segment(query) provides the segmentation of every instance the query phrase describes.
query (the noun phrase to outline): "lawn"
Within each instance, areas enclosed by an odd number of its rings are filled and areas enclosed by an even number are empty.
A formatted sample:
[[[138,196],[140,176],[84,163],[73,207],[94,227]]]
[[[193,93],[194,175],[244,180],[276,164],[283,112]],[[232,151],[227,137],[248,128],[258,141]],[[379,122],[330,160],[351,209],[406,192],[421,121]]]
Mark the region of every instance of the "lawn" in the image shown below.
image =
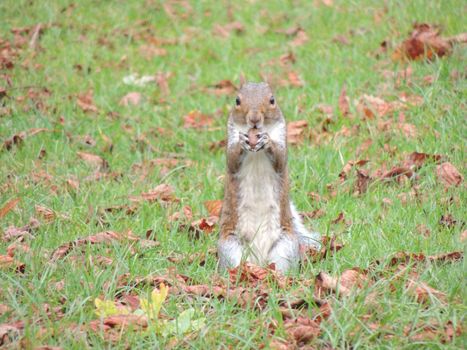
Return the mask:
[[[467,79],[465,45],[455,45],[441,58],[428,54],[411,61],[401,56],[397,48],[409,35],[415,22],[441,26],[441,37],[451,37],[465,31],[466,4],[462,1],[246,1],[43,1],[3,0],[0,7],[0,348],[33,348],[46,345],[67,349],[100,348],[235,348],[241,349],[350,348],[461,348],[465,347],[466,271],[463,255],[466,246],[465,173]],[[274,88],[278,103],[291,125],[289,152],[291,195],[307,226],[321,232],[326,242],[322,252],[308,252],[300,270],[285,277],[251,266],[220,275],[216,269],[217,211],[223,192],[225,126],[241,73],[250,81],[268,80]],[[142,307],[154,291],[164,289],[163,284],[170,287],[158,316]],[[186,325],[176,327],[187,313]]]

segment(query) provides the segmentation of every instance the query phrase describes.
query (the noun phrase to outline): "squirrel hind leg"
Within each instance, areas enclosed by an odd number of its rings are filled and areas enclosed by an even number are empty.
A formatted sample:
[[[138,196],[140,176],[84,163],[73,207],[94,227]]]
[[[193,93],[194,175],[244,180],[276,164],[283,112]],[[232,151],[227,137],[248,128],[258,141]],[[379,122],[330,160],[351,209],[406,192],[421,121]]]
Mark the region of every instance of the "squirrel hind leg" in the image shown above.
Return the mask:
[[[293,203],[291,203],[291,209],[294,233],[298,236],[299,244],[308,247],[312,247],[313,249],[320,250],[321,248],[321,237],[320,233],[316,232],[311,232],[305,227],[299,214]]]
[[[225,270],[225,269],[237,267],[240,263],[242,258],[243,251],[243,247],[240,241],[235,235],[230,235],[224,238],[220,238],[217,245],[219,261],[218,265],[218,269],[221,271]]]
[[[300,258],[299,251],[299,242],[295,236],[291,236],[288,234],[283,234],[274,244],[270,250],[268,255],[268,259],[269,263],[274,263],[276,270],[280,271],[284,273],[291,269],[298,267],[299,259]]]

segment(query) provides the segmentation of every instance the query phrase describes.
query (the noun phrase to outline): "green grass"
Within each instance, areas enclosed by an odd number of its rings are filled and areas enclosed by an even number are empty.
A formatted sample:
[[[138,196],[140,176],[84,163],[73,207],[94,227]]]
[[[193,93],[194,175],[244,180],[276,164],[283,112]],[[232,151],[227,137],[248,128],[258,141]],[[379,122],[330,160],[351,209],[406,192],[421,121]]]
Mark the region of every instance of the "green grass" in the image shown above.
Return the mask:
[[[371,262],[400,251],[435,253],[466,249],[459,236],[464,229],[466,185],[445,190],[435,177],[436,164],[430,162],[418,172],[418,184],[422,199],[402,203],[398,195],[411,191],[411,185],[373,183],[363,196],[352,196],[353,173],[332,198],[325,185],[335,183],[344,164],[351,159],[369,158],[368,169],[375,170],[385,163],[389,169],[413,151],[443,155],[465,175],[466,49],[458,46],[451,56],[431,62],[412,62],[412,76],[397,85],[395,79],[385,78],[382,71],[399,72],[406,66],[390,61],[390,53],[377,59],[374,53],[384,39],[394,46],[406,37],[414,21],[441,24],[445,36],[466,31],[462,15],[467,10],[464,1],[388,1],[384,8],[381,1],[334,1],[334,7],[321,6],[319,1],[269,2],[195,2],[187,18],[170,19],[159,1],[80,1],[66,11],[69,1],[1,1],[0,6],[0,38],[13,41],[12,28],[50,23],[40,38],[40,51],[22,49],[13,69],[1,71],[12,79],[11,88],[0,75],[0,87],[6,87],[8,96],[0,100],[11,113],[0,115],[0,140],[5,140],[19,132],[33,128],[53,129],[25,139],[23,145],[0,151],[0,206],[14,198],[22,198],[18,206],[0,221],[0,230],[27,224],[38,204],[52,209],[58,216],[51,224],[43,222],[29,243],[32,251],[14,256],[27,266],[24,275],[7,269],[0,270],[0,304],[8,305],[12,310],[0,316],[0,324],[20,320],[27,322],[21,342],[27,346],[45,344],[71,349],[167,347],[169,341],[152,334],[125,333],[118,344],[108,343],[100,334],[80,332],[73,325],[85,325],[95,318],[93,300],[99,296],[112,299],[117,291],[116,277],[129,271],[131,277],[166,274],[169,268],[190,277],[198,284],[211,283],[217,260],[209,254],[204,266],[184,260],[175,264],[166,259],[171,254],[189,255],[215,247],[216,234],[208,234],[195,241],[166,218],[184,205],[191,205],[196,219],[207,215],[203,201],[222,198],[225,156],[222,151],[209,151],[209,143],[225,138],[224,125],[234,96],[215,96],[204,89],[226,78],[235,82],[242,71],[249,80],[260,80],[260,72],[285,79],[287,69],[266,63],[291,50],[298,59],[291,67],[306,82],[302,88],[276,87],[277,99],[288,121],[306,119],[312,131],[319,132],[324,117],[315,108],[320,102],[336,107],[328,132],[333,135],[344,127],[360,126],[357,135],[334,136],[320,143],[308,140],[289,149],[289,165],[292,184],[291,195],[300,211],[322,208],[326,215],[307,224],[327,235],[337,234],[346,247],[329,258],[303,268],[296,283],[286,292],[275,287],[265,311],[242,309],[231,302],[176,295],[170,296],[163,310],[171,319],[190,306],[208,318],[205,329],[177,342],[176,347],[248,349],[268,345],[272,338],[267,326],[281,319],[274,300],[300,289],[303,281],[311,281],[320,270],[336,275],[353,266],[367,268]],[[463,348],[466,336],[454,337],[453,341],[442,345],[440,339],[414,342],[404,335],[404,327],[437,320],[464,326],[465,262],[449,264],[427,264],[417,269],[423,281],[448,295],[447,305],[436,301],[421,305],[406,293],[385,287],[376,307],[366,306],[361,295],[334,301],[334,314],[322,324],[322,335],[310,344],[319,348],[326,344],[336,348]],[[376,121],[359,118],[353,102],[365,93],[392,101],[402,92],[423,97],[424,104],[404,111],[407,122],[417,126],[418,137],[408,138],[397,131],[380,132]],[[129,230],[142,237],[152,228],[161,246],[132,252],[127,244],[94,245],[84,249],[85,263],[67,258],[54,262],[49,259],[54,248],[73,239],[106,230],[121,232]],[[132,216],[122,212],[99,214],[103,208],[129,203],[128,196],[147,191],[162,182],[172,184],[181,203],[165,206],[143,202]],[[156,167],[143,178],[133,165],[173,153],[194,162],[191,167],[177,167],[167,174]],[[85,181],[94,170],[77,156],[76,151],[95,153],[107,159],[111,170],[122,175],[115,180]],[[148,75],[170,71],[170,93],[166,97],[154,83],[141,88],[123,84],[122,79],[131,73]],[[142,57],[138,48],[146,42],[144,34],[161,38],[187,38],[182,44],[165,46],[168,55],[147,60]],[[215,115],[213,131],[183,128],[183,116],[192,110]],[[213,25],[235,21],[245,24],[245,32],[224,39],[211,34]],[[310,39],[304,46],[290,47],[291,39],[275,31],[301,25]],[[92,89],[98,113],[86,114],[76,104],[76,95]],[[355,119],[342,119],[337,108],[338,97],[345,83]],[[120,98],[135,90],[145,97],[139,106],[120,107]],[[62,308],[65,315],[60,321],[40,310],[43,303]],[[394,337],[383,337],[365,325],[374,321],[392,330]],[[111,266],[92,265],[88,257],[102,255],[114,259]],[[44,86],[51,94],[40,98],[41,109],[28,95],[29,88],[39,93]],[[452,228],[439,225],[440,216],[449,213],[460,222]],[[330,224],[341,211],[353,223],[346,227]],[[355,153],[359,145],[369,137],[374,143],[360,156]],[[432,231],[428,239],[417,232],[417,225],[424,224]],[[342,45],[332,41],[336,35],[347,35],[351,45]],[[327,199],[316,204],[306,193],[314,191]],[[95,147],[83,144],[78,137],[88,135],[96,141]],[[81,183],[76,192],[65,184],[72,177]],[[422,84],[422,77],[434,75],[433,84]],[[137,287],[134,293],[148,293],[150,287]],[[7,242],[0,242],[0,254],[6,254]],[[64,280],[64,289],[57,290],[54,283]],[[165,128],[170,134],[161,136],[156,128]],[[398,112],[383,118],[397,121]],[[143,135],[151,146],[137,141]],[[390,198],[392,205],[384,206],[383,198]],[[285,337],[280,327],[275,336]],[[106,137],[114,146],[109,152]],[[386,144],[396,152],[384,151]],[[373,19],[382,12],[381,22]],[[371,313],[370,322],[362,316]],[[461,78],[451,77],[456,70]],[[44,149],[46,157],[37,158]],[[452,195],[452,204],[445,204]]]

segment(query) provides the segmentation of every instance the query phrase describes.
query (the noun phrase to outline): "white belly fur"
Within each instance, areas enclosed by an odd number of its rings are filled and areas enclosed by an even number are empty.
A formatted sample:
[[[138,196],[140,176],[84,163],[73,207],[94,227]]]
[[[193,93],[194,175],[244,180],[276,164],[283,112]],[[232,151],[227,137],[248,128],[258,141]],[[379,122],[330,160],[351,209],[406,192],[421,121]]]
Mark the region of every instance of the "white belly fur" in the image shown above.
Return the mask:
[[[258,264],[263,264],[268,263],[267,258],[270,250],[273,244],[281,235],[279,198],[280,188],[280,178],[274,170],[264,151],[256,153],[248,153],[237,176],[239,181],[238,214],[237,234],[244,243],[246,247],[246,260]]]

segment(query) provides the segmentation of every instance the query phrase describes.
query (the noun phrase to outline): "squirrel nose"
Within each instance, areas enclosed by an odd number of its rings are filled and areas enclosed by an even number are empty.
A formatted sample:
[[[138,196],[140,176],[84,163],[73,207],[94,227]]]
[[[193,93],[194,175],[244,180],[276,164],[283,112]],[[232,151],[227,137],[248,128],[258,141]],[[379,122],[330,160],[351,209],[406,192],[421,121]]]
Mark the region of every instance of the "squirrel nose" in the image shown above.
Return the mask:
[[[257,124],[260,124],[261,120],[261,115],[259,113],[255,113],[251,115],[250,114],[249,119],[250,123],[254,125],[252,126],[257,126]]]

